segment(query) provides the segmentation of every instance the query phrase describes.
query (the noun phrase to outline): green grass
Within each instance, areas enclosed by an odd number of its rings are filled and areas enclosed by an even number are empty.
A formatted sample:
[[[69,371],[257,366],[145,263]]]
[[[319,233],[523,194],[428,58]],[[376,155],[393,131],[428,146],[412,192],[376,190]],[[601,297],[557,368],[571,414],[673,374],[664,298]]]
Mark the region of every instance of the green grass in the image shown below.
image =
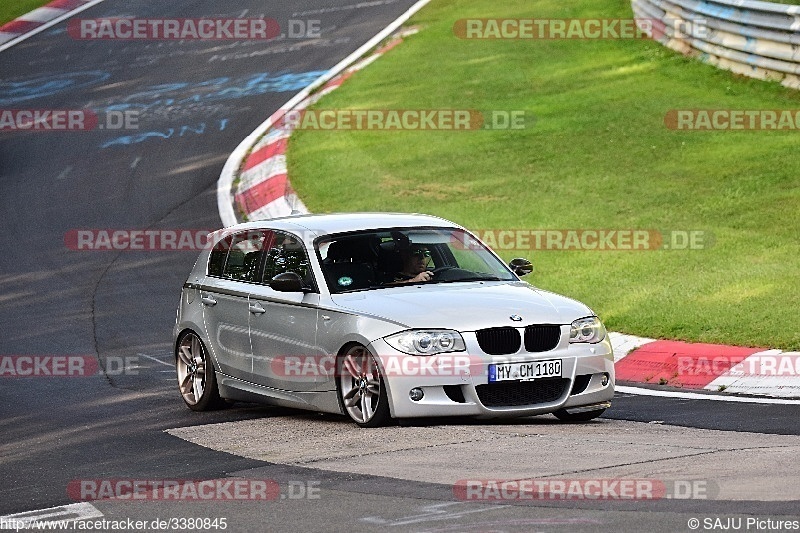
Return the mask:
[[[7,0],[7,1],[0,3],[0,25],[1,25],[29,12],[50,2],[52,0]]]
[[[318,103],[317,108],[527,110],[537,117],[534,127],[513,131],[434,132],[426,131],[298,131],[290,140],[288,160],[292,184],[313,212],[376,210],[433,213],[474,229],[652,228],[666,230],[705,230],[715,236],[713,248],[690,251],[509,251],[503,257],[526,256],[537,266],[528,280],[540,287],[583,300],[601,316],[609,329],[658,338],[800,349],[800,329],[793,328],[800,299],[800,132],[695,132],[667,130],[662,122],[667,110],[691,108],[800,109],[800,93],[775,84],[741,77],[681,56],[651,41],[468,41],[454,38],[452,28],[456,19],[488,17],[630,18],[630,3],[623,0],[584,0],[567,3],[557,0],[435,0],[412,20],[422,30]]]

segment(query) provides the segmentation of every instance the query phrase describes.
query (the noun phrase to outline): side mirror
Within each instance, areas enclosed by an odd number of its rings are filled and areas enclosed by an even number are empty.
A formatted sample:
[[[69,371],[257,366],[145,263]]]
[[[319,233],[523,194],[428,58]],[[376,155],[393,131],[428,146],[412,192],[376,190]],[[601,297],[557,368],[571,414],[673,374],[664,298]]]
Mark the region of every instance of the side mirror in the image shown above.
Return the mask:
[[[514,273],[519,276],[524,276],[531,273],[534,269],[533,265],[528,259],[522,258],[515,258],[510,261],[509,266]]]
[[[279,274],[272,278],[269,285],[273,290],[281,292],[304,292],[304,283],[302,278],[295,272],[284,272],[286,273]]]

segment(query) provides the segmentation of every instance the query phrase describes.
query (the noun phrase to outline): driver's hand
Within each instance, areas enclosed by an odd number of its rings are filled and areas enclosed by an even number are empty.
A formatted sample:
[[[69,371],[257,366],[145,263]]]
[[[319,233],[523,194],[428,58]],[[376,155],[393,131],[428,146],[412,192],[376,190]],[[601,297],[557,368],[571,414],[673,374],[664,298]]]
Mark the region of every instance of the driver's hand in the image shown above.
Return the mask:
[[[425,282],[430,281],[433,277],[433,273],[429,271],[424,271],[419,274],[410,280],[408,281],[413,282]]]

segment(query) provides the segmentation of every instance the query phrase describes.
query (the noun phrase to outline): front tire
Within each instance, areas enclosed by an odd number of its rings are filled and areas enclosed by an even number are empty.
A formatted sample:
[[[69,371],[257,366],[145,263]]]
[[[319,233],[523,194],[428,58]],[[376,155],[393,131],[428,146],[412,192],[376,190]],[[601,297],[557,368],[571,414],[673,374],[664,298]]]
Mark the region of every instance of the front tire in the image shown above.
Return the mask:
[[[337,358],[337,390],[340,406],[355,424],[363,428],[373,428],[386,425],[391,419],[385,384],[376,361],[370,352],[363,345],[353,345]]]
[[[224,403],[219,394],[213,364],[203,343],[197,334],[192,331],[188,331],[181,336],[177,344],[175,356],[179,390],[186,405],[193,411],[207,411],[222,407]]]

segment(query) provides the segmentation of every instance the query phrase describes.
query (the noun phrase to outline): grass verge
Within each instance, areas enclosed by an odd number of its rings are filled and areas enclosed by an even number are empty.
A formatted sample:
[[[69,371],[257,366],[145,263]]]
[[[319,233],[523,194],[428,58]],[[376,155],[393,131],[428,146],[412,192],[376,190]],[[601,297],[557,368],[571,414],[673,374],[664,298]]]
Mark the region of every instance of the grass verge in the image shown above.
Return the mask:
[[[43,6],[53,0],[12,0],[14,1],[0,2],[0,25],[4,24],[39,7]]]
[[[293,186],[311,211],[382,211],[423,212],[442,216],[473,229],[632,229],[701,230],[714,235],[713,246],[702,250],[610,251],[497,250],[506,258],[525,255],[538,267],[528,280],[540,287],[578,298],[593,307],[610,329],[643,336],[800,350],[800,331],[784,328],[800,307],[800,163],[797,153],[800,131],[674,131],[664,127],[664,116],[671,109],[800,109],[800,93],[773,84],[741,77],[681,56],[653,42],[642,40],[464,40],[454,37],[453,24],[461,18],[627,18],[633,16],[626,0],[585,0],[567,3],[557,0],[435,0],[411,21],[423,29],[319,102],[316,108],[525,110],[536,116],[536,124],[523,130],[452,132],[416,131],[297,131],[290,140],[288,162]]]

